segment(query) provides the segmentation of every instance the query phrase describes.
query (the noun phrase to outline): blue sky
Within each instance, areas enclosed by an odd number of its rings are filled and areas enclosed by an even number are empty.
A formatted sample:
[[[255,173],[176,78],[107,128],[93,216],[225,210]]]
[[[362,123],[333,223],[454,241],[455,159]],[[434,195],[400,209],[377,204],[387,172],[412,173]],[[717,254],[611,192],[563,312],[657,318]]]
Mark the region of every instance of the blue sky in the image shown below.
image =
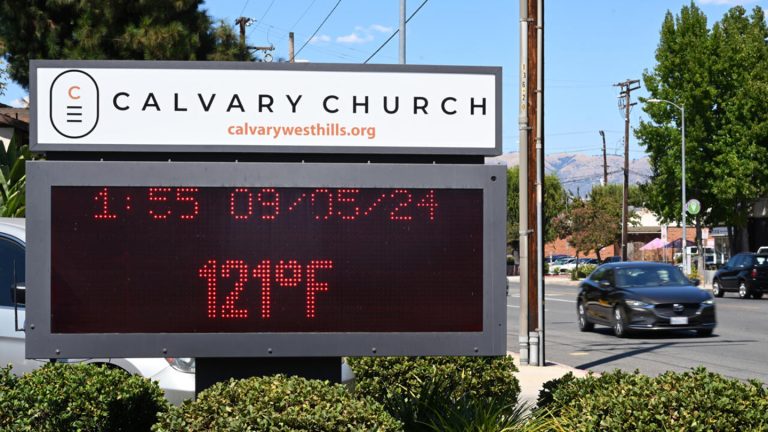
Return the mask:
[[[618,88],[612,85],[627,79],[641,79],[642,71],[652,68],[661,25],[666,11],[677,14],[690,0],[545,0],[545,122],[545,148],[547,153],[565,152],[595,154],[601,153],[602,142],[597,130],[605,130],[608,153],[617,154],[623,151],[623,116],[617,106]],[[208,0],[204,6],[213,17],[234,24],[235,18],[241,15],[255,19],[256,23],[246,30],[249,45],[275,45],[275,58],[288,56],[288,31],[294,31],[297,50],[308,41],[296,59],[321,63],[362,63],[398,28],[400,0],[342,0],[312,41],[308,40],[339,0]],[[517,107],[514,102],[518,96],[519,0],[429,0],[407,25],[407,63],[416,64],[503,66],[503,143],[504,153],[518,149]],[[756,5],[766,8],[768,0],[695,0],[712,25],[731,7],[740,3],[749,10]],[[398,39],[397,35],[369,63],[398,63]],[[0,102],[12,103],[26,94],[18,86],[10,85]],[[631,158],[643,157],[644,152],[630,136]],[[636,127],[643,112],[637,105],[631,115],[631,125]],[[409,16],[424,0],[406,0]],[[633,93],[633,101],[647,93],[642,89]]]

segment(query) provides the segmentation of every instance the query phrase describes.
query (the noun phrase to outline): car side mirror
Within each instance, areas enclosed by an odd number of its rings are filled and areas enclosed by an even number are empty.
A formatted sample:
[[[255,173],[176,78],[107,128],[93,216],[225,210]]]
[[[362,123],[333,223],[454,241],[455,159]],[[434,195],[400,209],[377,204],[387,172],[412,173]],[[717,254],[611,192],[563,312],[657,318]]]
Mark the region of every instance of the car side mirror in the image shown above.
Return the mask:
[[[25,305],[26,295],[26,289],[25,285],[21,284],[16,284],[12,289],[12,296],[13,300],[16,305]]]
[[[609,289],[612,287],[610,281],[605,280],[601,280],[599,283],[599,287],[605,289]]]
[[[695,278],[691,278],[690,281],[693,286],[700,286],[701,282],[700,280]]]
[[[24,331],[24,325],[19,325],[19,307],[25,305],[26,297],[26,289],[25,285],[21,284],[14,284],[12,287],[12,296],[14,304],[14,319],[15,331]]]

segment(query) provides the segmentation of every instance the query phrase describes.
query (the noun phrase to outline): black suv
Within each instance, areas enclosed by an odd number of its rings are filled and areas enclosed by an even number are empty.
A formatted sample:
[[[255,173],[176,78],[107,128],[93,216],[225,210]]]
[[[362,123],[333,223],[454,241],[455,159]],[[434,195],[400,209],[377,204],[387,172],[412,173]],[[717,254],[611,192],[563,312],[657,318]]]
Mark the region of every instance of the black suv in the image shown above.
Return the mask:
[[[737,292],[740,298],[747,299],[751,297],[757,299],[762,298],[764,293],[768,291],[768,255],[748,252],[736,254],[722,267],[716,272],[713,281],[713,295],[717,297],[722,297],[726,291]]]

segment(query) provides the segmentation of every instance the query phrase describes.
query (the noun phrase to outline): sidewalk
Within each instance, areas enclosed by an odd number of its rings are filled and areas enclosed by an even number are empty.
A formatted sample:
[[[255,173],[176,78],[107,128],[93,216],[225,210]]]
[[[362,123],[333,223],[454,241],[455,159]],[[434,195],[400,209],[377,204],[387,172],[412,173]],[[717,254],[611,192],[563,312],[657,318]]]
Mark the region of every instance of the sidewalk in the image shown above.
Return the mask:
[[[519,353],[508,352],[508,355],[512,356],[519,371],[515,375],[519,382],[521,389],[519,401],[535,405],[538,398],[539,391],[543,388],[543,384],[548,381],[558,378],[571,372],[578,378],[586,376],[588,371],[577,369],[564,365],[552,362],[547,362],[546,366],[541,367],[537,366],[519,365]]]
[[[521,386],[520,400],[533,405],[537,402],[539,392],[542,388],[545,382],[558,378],[571,371],[576,377],[583,377],[587,375],[588,371],[573,368],[569,366],[548,361],[544,367],[536,366],[520,365],[519,360],[519,354],[514,352],[507,352],[513,358],[519,372],[515,374]],[[576,287],[581,281],[572,281],[569,276],[545,276],[545,283],[556,283],[559,285],[568,285]],[[507,278],[509,283],[519,283],[521,277],[517,276],[508,276]]]
[[[570,279],[570,276],[560,275],[545,275],[545,285],[548,283],[555,283],[559,285],[565,285],[578,286],[581,280],[574,281]],[[515,283],[520,283],[520,276],[507,276],[508,282]]]

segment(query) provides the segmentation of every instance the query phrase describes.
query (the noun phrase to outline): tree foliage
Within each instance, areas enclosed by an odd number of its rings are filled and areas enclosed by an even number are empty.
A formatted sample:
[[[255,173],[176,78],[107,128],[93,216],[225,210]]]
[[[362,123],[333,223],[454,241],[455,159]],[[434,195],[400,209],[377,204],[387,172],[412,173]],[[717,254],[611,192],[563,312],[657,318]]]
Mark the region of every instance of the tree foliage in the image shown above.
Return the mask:
[[[221,22],[215,25],[205,11],[200,9],[203,0],[114,0],[99,2],[84,0],[1,0],[0,5],[0,38],[4,46],[4,54],[9,64],[9,76],[24,87],[29,85],[29,59],[97,59],[172,60],[234,60],[248,57],[231,27]]]
[[[768,192],[768,101],[768,31],[762,9],[755,6],[750,17],[741,5],[731,9],[709,30],[706,17],[693,1],[676,16],[668,11],[661,29],[655,67],[642,75],[651,98],[669,100],[685,109],[687,198],[697,198],[702,204],[701,221],[708,225],[724,224],[741,227],[745,226],[753,201]],[[644,108],[652,121],[642,121],[635,134],[648,153],[652,170],[651,180],[645,189],[648,207],[668,222],[680,221],[682,212],[681,193],[681,144],[682,112],[674,106],[664,103],[647,103]]]
[[[623,204],[623,186],[616,183],[602,186],[595,186],[591,191],[587,200],[575,202],[570,211],[571,215],[571,222],[573,227],[570,242],[577,251],[587,253],[594,250],[600,258],[599,250],[620,241],[621,237],[622,208]]]
[[[566,192],[556,174],[545,175],[543,191],[544,195],[543,199],[544,213],[543,217],[544,223],[544,242],[547,243],[554,240],[558,237],[556,227],[550,222],[556,217],[565,209]],[[518,166],[510,168],[507,172],[507,242],[508,245],[515,241],[519,240],[519,178],[520,172]],[[536,203],[528,203],[532,206]]]

